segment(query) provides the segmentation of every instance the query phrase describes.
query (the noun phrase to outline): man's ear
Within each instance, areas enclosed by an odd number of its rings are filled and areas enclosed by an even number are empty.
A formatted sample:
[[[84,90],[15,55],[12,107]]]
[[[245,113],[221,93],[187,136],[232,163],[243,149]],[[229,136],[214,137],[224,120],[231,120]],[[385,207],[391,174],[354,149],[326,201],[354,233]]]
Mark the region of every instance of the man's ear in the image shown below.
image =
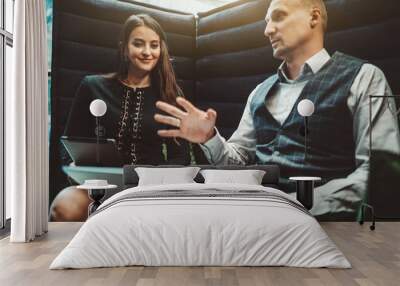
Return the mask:
[[[315,28],[321,21],[321,12],[319,8],[313,7],[310,14],[310,26],[311,28]]]

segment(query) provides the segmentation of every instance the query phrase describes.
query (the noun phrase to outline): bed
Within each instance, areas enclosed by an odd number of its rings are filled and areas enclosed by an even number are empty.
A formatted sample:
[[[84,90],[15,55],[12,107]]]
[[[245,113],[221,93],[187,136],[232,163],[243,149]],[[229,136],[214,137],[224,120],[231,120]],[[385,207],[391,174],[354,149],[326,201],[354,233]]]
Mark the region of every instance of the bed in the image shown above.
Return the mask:
[[[136,265],[153,266],[277,266],[351,268],[350,264],[343,254],[330,239],[312,215],[295,199],[277,188],[279,169],[275,166],[255,166],[243,167],[231,178],[232,182],[217,182],[222,176],[213,176],[218,180],[201,183],[204,173],[195,177],[195,182],[174,182],[168,174],[168,168],[163,169],[164,183],[157,183],[153,172],[151,185],[138,185],[138,169],[128,165],[124,170],[124,182],[127,188],[106,200],[84,224],[72,240],[50,265],[50,269],[109,267]],[[263,170],[259,185],[248,182],[240,183],[234,182],[248,170]],[[215,168],[204,165],[202,170]]]

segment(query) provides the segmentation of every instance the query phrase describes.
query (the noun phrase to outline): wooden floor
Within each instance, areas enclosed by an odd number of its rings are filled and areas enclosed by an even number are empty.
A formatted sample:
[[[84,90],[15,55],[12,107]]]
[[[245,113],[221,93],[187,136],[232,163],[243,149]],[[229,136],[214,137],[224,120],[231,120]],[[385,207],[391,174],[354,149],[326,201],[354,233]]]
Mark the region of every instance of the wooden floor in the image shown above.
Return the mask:
[[[376,231],[370,231],[367,225],[360,226],[354,222],[329,222],[321,224],[332,239],[344,253],[352,264],[353,268],[348,270],[332,269],[312,269],[281,267],[132,267],[77,270],[48,270],[49,265],[54,258],[59,253],[80,227],[82,223],[50,223],[48,234],[41,238],[29,244],[10,244],[8,237],[0,241],[0,286],[35,285],[66,285],[70,286],[81,285],[135,285],[139,286],[162,285],[172,286],[187,285],[225,285],[229,286],[240,285],[258,286],[265,285],[360,285],[380,285],[385,286],[400,285],[400,222],[378,222]]]

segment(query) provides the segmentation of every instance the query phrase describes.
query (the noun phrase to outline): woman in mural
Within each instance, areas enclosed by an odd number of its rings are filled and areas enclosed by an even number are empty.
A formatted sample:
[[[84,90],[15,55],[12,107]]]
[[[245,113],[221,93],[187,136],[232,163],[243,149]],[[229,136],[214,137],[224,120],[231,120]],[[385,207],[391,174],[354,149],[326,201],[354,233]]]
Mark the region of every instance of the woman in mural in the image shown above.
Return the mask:
[[[117,147],[125,164],[188,164],[190,160],[188,142],[175,139],[163,139],[156,134],[160,126],[154,119],[156,100],[163,100],[175,105],[176,97],[183,94],[176,81],[175,75],[170,60],[165,35],[161,27],[154,19],[147,15],[131,15],[126,21],[122,30],[118,53],[117,71],[111,74],[86,76],[82,81],[79,87],[72,107],[64,134],[68,136],[85,137],[95,137],[95,120],[89,109],[90,103],[95,99],[102,99],[107,104],[107,111],[101,120],[105,133],[104,138],[116,138]],[[54,200],[50,212],[52,220],[84,220],[88,214],[85,208],[89,202],[86,194],[82,194],[80,190],[71,187],[62,191]],[[166,146],[166,155],[163,151],[163,145]]]

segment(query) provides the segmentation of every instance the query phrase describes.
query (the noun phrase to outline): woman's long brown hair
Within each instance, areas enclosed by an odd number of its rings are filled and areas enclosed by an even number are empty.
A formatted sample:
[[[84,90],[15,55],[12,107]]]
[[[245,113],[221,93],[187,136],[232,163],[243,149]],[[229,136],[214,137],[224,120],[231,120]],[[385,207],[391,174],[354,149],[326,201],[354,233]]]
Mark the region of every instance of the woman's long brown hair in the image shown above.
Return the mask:
[[[139,14],[137,15],[131,15],[126,21],[121,32],[118,52],[117,71],[114,75],[114,77],[120,80],[125,80],[128,75],[130,61],[126,58],[126,50],[131,32],[136,28],[144,26],[149,28],[155,32],[160,38],[160,56],[155,67],[151,72],[151,76],[152,84],[159,88],[162,100],[170,103],[175,104],[177,96],[183,96],[183,93],[181,89],[177,84],[175,74],[171,63],[166,41],[166,37],[164,32],[159,23],[154,19],[148,15],[144,14]]]

